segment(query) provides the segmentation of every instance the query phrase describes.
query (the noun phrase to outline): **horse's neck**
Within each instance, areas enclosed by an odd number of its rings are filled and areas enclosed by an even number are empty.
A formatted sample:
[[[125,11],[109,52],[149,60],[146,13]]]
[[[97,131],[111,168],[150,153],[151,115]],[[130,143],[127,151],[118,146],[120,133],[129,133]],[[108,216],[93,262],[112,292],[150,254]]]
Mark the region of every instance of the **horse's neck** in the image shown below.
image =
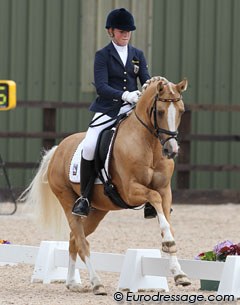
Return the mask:
[[[139,148],[139,146],[150,148],[148,150],[151,154],[153,153],[149,150],[155,151],[156,146],[158,146],[159,142],[157,138],[151,133],[150,129],[153,130],[153,127],[150,120],[148,113],[148,109],[144,105],[143,109],[137,105],[136,109],[134,109],[127,119],[120,125],[121,133],[126,139],[129,138],[131,139],[132,143],[137,143]],[[148,125],[149,129],[142,124],[139,120],[140,119],[144,124]],[[137,118],[138,115],[139,119]]]
[[[136,110],[140,117],[144,119],[146,123],[151,125],[150,114],[150,110],[152,106],[154,97],[155,97],[155,89],[152,85],[152,87],[145,91],[136,106]]]
[[[135,113],[131,114],[134,116],[134,122],[137,128],[141,133],[143,132],[147,134],[149,137],[149,133],[151,135],[150,129],[151,130],[153,130],[153,126],[151,120],[151,109],[154,97],[154,94],[155,93],[151,92],[147,94],[145,93],[141,98],[137,104],[135,109]]]

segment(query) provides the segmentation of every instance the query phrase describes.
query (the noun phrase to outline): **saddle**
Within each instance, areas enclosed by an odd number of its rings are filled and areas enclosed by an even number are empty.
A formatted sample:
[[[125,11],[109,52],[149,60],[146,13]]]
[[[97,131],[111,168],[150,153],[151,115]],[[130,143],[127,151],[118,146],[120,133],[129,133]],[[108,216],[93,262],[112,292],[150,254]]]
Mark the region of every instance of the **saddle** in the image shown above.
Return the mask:
[[[99,135],[96,147],[95,154],[95,171],[102,182],[104,187],[104,194],[110,198],[113,203],[119,207],[126,209],[132,209],[137,207],[135,206],[131,206],[126,203],[121,197],[117,189],[113,184],[110,176],[107,169],[106,170],[105,164],[109,165],[109,161],[111,157],[114,144],[116,136],[117,136],[118,128],[121,123],[126,117],[124,117],[119,121],[118,121],[112,125],[102,131]]]

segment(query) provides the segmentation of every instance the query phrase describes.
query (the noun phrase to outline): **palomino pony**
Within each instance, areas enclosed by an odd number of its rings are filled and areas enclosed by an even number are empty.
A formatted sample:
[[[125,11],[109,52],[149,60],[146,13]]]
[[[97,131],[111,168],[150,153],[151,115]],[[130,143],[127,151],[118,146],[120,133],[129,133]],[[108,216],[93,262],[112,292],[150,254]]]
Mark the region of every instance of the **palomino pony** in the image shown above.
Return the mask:
[[[140,206],[148,202],[156,209],[162,237],[162,250],[170,255],[170,269],[177,285],[189,285],[190,281],[184,273],[181,268],[176,255],[177,250],[170,222],[170,213],[172,200],[171,185],[171,179],[174,168],[174,162],[172,158],[178,154],[177,131],[184,109],[181,93],[187,89],[187,80],[174,84],[161,77],[154,77],[142,86],[142,94],[135,108],[125,120],[120,124],[112,152],[112,158],[109,165],[109,170],[112,180],[123,200],[131,206]],[[59,226],[58,208],[62,206],[70,228],[68,276],[66,282],[67,287],[72,290],[77,290],[77,284],[74,280],[75,265],[78,254],[87,267],[94,294],[105,294],[105,289],[93,267],[91,260],[89,242],[85,239],[88,235],[94,232],[100,222],[110,210],[121,209],[113,204],[103,191],[103,185],[98,184],[94,186],[92,201],[92,209],[88,217],[84,219],[71,214],[73,204],[79,194],[80,186],[69,181],[69,171],[71,159],[79,144],[84,139],[85,133],[77,133],[66,138],[57,146],[48,151],[43,158],[39,169],[34,179],[24,194],[28,202],[36,203],[42,207],[44,214],[43,218],[45,222],[49,221]]]

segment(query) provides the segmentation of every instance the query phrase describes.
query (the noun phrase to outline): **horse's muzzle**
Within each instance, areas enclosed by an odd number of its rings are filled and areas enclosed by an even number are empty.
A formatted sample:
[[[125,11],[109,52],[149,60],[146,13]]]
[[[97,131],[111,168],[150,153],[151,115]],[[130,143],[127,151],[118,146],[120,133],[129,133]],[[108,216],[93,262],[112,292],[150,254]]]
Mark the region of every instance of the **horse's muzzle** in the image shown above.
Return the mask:
[[[163,146],[162,152],[164,156],[168,158],[169,159],[175,159],[173,158],[177,157],[179,148],[178,144],[176,140],[177,139],[172,139],[169,141],[165,142],[165,144]]]
[[[173,158],[177,157],[178,153],[174,152],[170,152],[166,149],[163,149],[163,155],[169,159],[175,159]]]

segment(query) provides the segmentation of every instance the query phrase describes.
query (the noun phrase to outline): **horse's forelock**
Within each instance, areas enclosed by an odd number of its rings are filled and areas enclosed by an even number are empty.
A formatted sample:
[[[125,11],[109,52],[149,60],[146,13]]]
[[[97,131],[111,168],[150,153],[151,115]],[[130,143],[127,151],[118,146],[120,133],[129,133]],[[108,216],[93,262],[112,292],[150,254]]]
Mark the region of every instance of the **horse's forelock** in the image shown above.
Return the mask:
[[[158,82],[159,81],[164,81],[164,83],[169,83],[169,81],[164,77],[159,76],[155,76],[153,77],[145,82],[145,83],[142,87],[142,93],[151,85],[154,83]]]
[[[167,85],[171,93],[174,94],[174,90],[173,87],[174,84],[170,82],[168,82]]]

